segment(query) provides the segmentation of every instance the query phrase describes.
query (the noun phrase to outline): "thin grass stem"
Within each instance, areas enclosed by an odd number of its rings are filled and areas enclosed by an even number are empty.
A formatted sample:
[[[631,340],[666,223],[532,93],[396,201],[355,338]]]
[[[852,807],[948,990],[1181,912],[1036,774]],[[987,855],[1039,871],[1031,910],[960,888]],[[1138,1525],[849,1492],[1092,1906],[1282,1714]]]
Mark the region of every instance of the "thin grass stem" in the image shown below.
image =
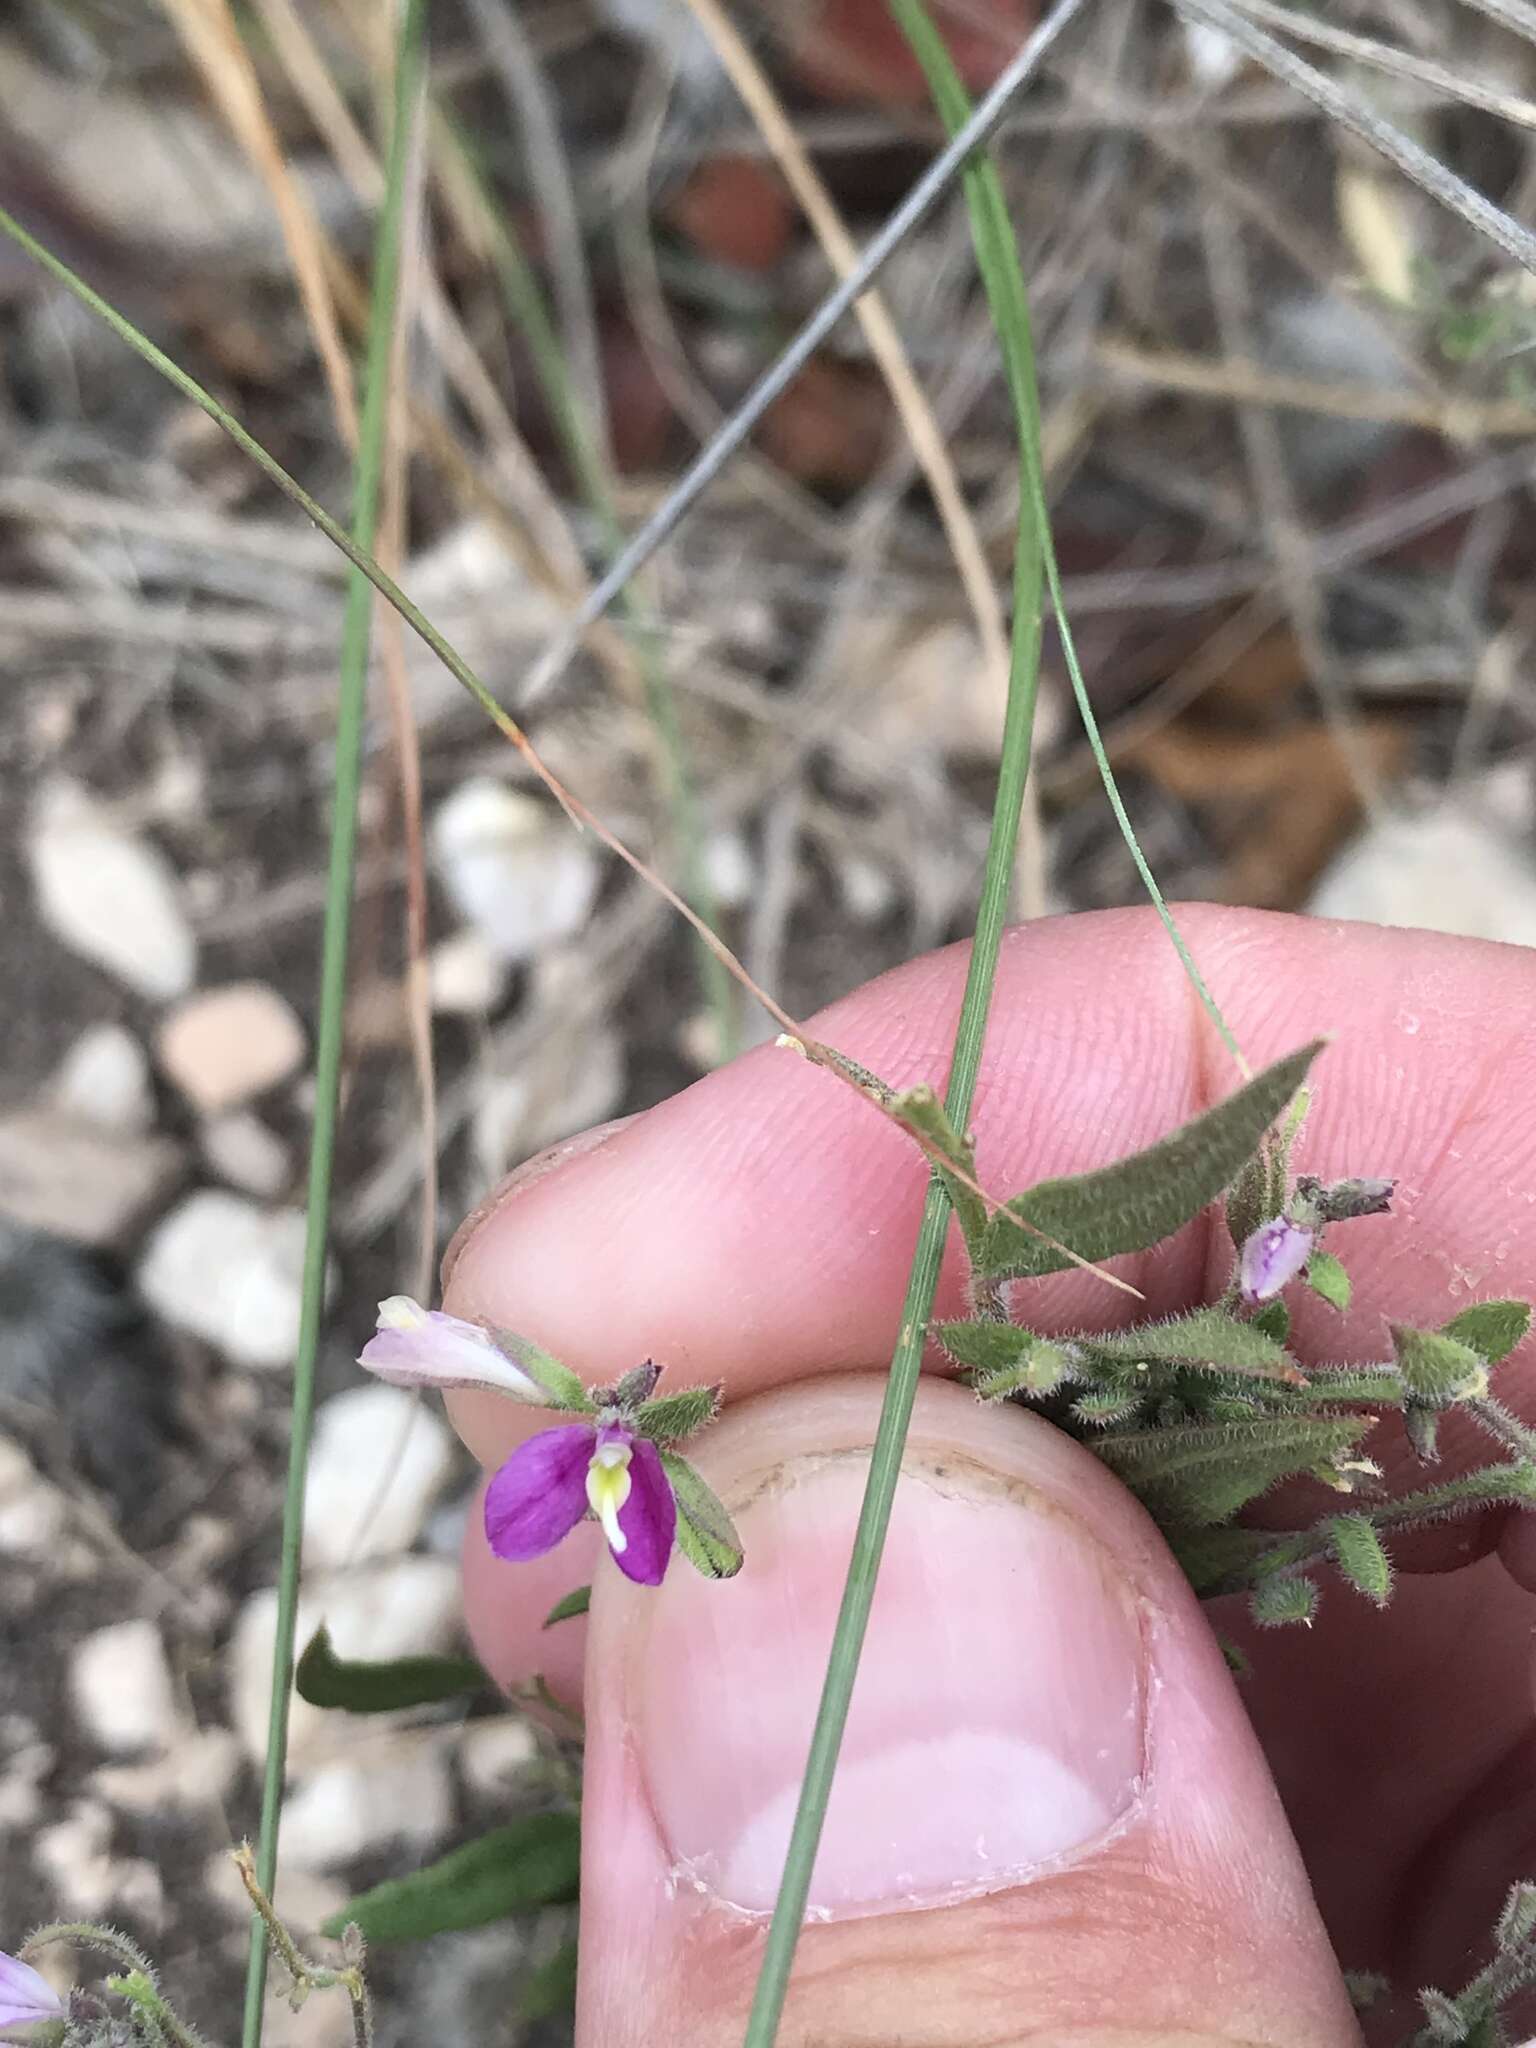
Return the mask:
[[[847,1575],[785,1864],[745,2035],[744,2048],[772,2048],[781,2019],[894,1502],[950,1214],[949,1198],[935,1177],[924,1208]],[[1024,491],[1015,553],[1010,671],[999,774],[980,901],[945,1100],[950,1120],[961,1130],[969,1121],[1004,926],[1030,756],[1038,687],[1045,542],[1038,497]],[[963,172],[978,257],[1015,401],[1022,471],[1027,482],[1030,460],[1023,443],[1034,434],[1033,462],[1039,467],[1038,414],[1018,401],[1034,376],[1027,298],[1018,264],[998,260],[994,207],[1003,207],[1001,184],[990,161],[978,156]],[[962,87],[918,0],[888,0],[916,51],[949,127],[963,131],[969,111]]]
[[[316,1093],[310,1162],[301,1318],[293,1381],[289,1463],[284,1505],[271,1695],[256,1867],[259,1885],[269,1899],[275,1890],[280,1811],[284,1787],[301,1557],[303,1507],[314,1406],[316,1362],[324,1308],[332,1178],[339,1107],[353,870],[373,595],[368,577],[357,564],[348,587],[340,665],[331,839],[322,950],[315,1069]],[[401,258],[400,240],[411,111],[417,102],[425,64],[425,0],[406,0],[396,54],[393,114],[384,197],[377,228],[352,520],[354,546],[371,549],[377,524]],[[261,1917],[253,1916],[242,2029],[243,2048],[260,2048],[269,1936]]]

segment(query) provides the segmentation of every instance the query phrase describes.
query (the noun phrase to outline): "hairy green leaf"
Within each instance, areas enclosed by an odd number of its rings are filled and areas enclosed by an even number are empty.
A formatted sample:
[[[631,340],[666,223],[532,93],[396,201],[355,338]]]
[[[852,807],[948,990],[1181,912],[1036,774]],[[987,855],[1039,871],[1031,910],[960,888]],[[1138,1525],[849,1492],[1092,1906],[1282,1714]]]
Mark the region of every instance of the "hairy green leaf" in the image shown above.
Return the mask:
[[[1108,1428],[1137,1416],[1142,1408],[1142,1397],[1139,1392],[1105,1388],[1094,1388],[1085,1392],[1074,1401],[1072,1413],[1082,1422],[1096,1428]]]
[[[661,1375],[661,1369],[651,1360],[646,1360],[623,1375],[612,1390],[615,1404],[628,1410],[650,1400]]]
[[[1120,1253],[1145,1249],[1170,1235],[1214,1200],[1239,1172],[1268,1128],[1295,1094],[1321,1047],[1319,1040],[1265,1070],[1224,1101],[1147,1150],[1086,1174],[1043,1182],[1011,1200],[989,1222],[976,1263],[988,1278],[1043,1274],[1063,1269],[1070,1262],[1060,1253],[1019,1229],[1012,1218],[1020,1218],[1085,1258],[1096,1261]]]
[[[1177,1528],[1167,1533],[1167,1542],[1196,1592],[1205,1598],[1246,1584],[1250,1568],[1276,1540],[1266,1532],[1231,1526],[1215,1528]]]
[[[1318,1589],[1314,1581],[1306,1577],[1278,1576],[1263,1582],[1253,1590],[1249,1602],[1250,1613],[1258,1624],[1265,1627],[1311,1624],[1318,1606]]]
[[[721,1390],[718,1386],[685,1389],[647,1401],[639,1408],[634,1424],[641,1434],[660,1444],[667,1444],[685,1439],[712,1421],[719,1411]]]
[[[957,1167],[972,1182],[976,1177],[974,1149],[966,1138],[955,1129],[940,1098],[929,1084],[920,1084],[891,1096],[888,1106],[891,1113],[945,1160]],[[931,1159],[942,1178],[971,1256],[974,1260],[988,1224],[988,1209],[971,1187]]]
[[[1004,1372],[1019,1364],[1039,1340],[1033,1332],[1010,1323],[987,1320],[964,1320],[941,1321],[931,1326],[932,1333],[956,1362],[971,1370],[988,1374]]]
[[[1514,1884],[1507,1896],[1495,1930],[1495,1945],[1502,1953],[1526,1947],[1536,1937],[1536,1882],[1525,1880]]]
[[[1012,1366],[990,1371],[978,1371],[973,1376],[974,1389],[982,1400],[996,1400],[1015,1393],[1048,1394],[1053,1392],[1074,1372],[1074,1361],[1062,1346],[1038,1337],[1023,1356]]]
[[[1243,1423],[1191,1424],[1107,1436],[1090,1446],[1161,1519],[1208,1525],[1228,1520],[1248,1503],[1285,1478],[1331,1465],[1361,1439],[1375,1418],[1283,1415]]]
[[[294,1679],[299,1696],[312,1705],[361,1713],[384,1712],[430,1704],[485,1688],[490,1682],[480,1664],[472,1657],[421,1655],[379,1662],[341,1660],[335,1656],[326,1626],[322,1622],[301,1656]]]
[[[575,2012],[578,1948],[574,1938],[565,1942],[543,1963],[534,1970],[524,1984],[518,2003],[518,2016],[526,2022],[558,2017]]]
[[[1352,1292],[1352,1284],[1346,1268],[1338,1258],[1324,1250],[1314,1249],[1305,1268],[1305,1280],[1314,1292],[1336,1309],[1342,1311],[1348,1308]]]
[[[1440,1334],[1466,1346],[1476,1353],[1490,1366],[1499,1363],[1524,1340],[1529,1331],[1532,1318],[1532,1306],[1525,1301],[1510,1299],[1477,1303],[1462,1311],[1442,1328]]]
[[[1250,1321],[1240,1321],[1214,1307],[1205,1307],[1179,1317],[1118,1332],[1086,1334],[1073,1339],[1095,1354],[1130,1362],[1169,1362],[1295,1382],[1301,1377],[1282,1346]]]
[[[1487,1392],[1487,1366],[1482,1356],[1467,1344],[1442,1333],[1419,1330],[1403,1324],[1390,1324],[1396,1362],[1406,1387],[1417,1402],[1433,1406],[1445,1406],[1462,1397]]]
[[[1271,1176],[1266,1146],[1261,1146],[1245,1161],[1227,1193],[1225,1208],[1227,1227],[1235,1249],[1239,1251],[1252,1233],[1276,1214],[1271,1195]]]
[[[1393,1580],[1392,1566],[1379,1532],[1365,1515],[1348,1514],[1329,1519],[1326,1526],[1329,1551],[1342,1574],[1359,1591],[1377,1606],[1386,1607],[1390,1598]]]
[[[1285,1302],[1278,1296],[1259,1309],[1252,1319],[1252,1326],[1282,1346],[1287,1342],[1290,1333],[1291,1321],[1290,1312]]]
[[[1404,1406],[1403,1417],[1406,1433],[1417,1456],[1426,1463],[1438,1462],[1438,1438],[1439,1414],[1436,1410],[1410,1402]]]
[[[693,1467],[678,1454],[663,1449],[661,1458],[677,1502],[676,1544],[690,1563],[703,1574],[714,1579],[729,1579],[740,1570],[744,1560],[740,1542],[727,1510]]]
[[[589,1584],[574,1589],[555,1604],[548,1613],[542,1625],[546,1629],[562,1621],[584,1615],[589,1611],[592,1589]]]
[[[553,1407],[584,1414],[595,1413],[595,1407],[582,1380],[570,1369],[542,1347],[511,1331],[498,1328],[495,1332],[496,1342],[540,1387]]]
[[[579,1880],[580,1824],[577,1812],[567,1810],[527,1816],[491,1831],[424,1868],[374,1887],[325,1922],[323,1931],[334,1938],[349,1924],[357,1924],[368,1942],[377,1945],[415,1940],[439,1933],[474,1928],[516,1914],[576,1900]]]

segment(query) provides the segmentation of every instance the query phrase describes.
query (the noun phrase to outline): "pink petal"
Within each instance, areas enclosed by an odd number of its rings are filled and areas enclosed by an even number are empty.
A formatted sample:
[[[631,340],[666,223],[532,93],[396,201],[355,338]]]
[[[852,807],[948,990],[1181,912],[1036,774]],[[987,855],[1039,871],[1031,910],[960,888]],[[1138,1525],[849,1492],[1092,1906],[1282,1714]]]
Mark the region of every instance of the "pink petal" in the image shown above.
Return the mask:
[[[644,1438],[631,1438],[630,1492],[616,1519],[628,1543],[624,1553],[613,1553],[620,1570],[637,1583],[655,1585],[662,1582],[672,1552],[676,1525],[676,1501],[656,1446]]]
[[[440,1311],[426,1311],[398,1296],[381,1305],[380,1327],[361,1352],[358,1362],[377,1377],[395,1385],[482,1388],[540,1404],[547,1398],[534,1380],[507,1356],[482,1327]]]
[[[582,1518],[587,1510],[586,1476],[597,1434],[591,1424],[571,1424],[539,1433],[522,1444],[493,1476],[485,1496],[484,1515],[487,1540],[494,1555],[509,1561],[524,1562],[550,1551]]]
[[[0,2028],[65,2018],[66,2009],[62,2001],[43,1977],[33,1968],[19,1959],[0,1952]]]
[[[1240,1256],[1239,1279],[1242,1296],[1248,1303],[1260,1303],[1274,1298],[1305,1266],[1313,1248],[1316,1233],[1280,1217],[1260,1226],[1244,1242]]]

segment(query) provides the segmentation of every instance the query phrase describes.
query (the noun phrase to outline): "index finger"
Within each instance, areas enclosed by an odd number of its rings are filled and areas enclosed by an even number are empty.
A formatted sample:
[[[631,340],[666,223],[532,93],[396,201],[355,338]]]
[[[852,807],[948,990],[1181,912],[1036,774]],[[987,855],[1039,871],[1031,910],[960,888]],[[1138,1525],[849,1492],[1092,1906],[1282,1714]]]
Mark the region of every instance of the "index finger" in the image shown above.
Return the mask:
[[[516,1328],[596,1378],[652,1355],[679,1378],[721,1379],[730,1398],[818,1372],[880,1365],[891,1349],[927,1180],[922,1158],[901,1132],[831,1076],[776,1048],[762,1048],[668,1100],[492,1210],[462,1248],[450,1274],[449,1308]],[[1395,1216],[1351,1225],[1348,1251],[1358,1290],[1352,1324],[1374,1326],[1384,1305],[1400,1316],[1444,1314],[1489,1287],[1516,1293],[1536,1283],[1536,957],[1521,948],[1197,905],[1181,917],[1205,973],[1255,1067],[1319,1033],[1330,1034],[1297,1163],[1316,1174],[1388,1172],[1400,1180]],[[1155,1138],[1230,1091],[1238,1079],[1151,911],[1112,911],[1018,927],[1006,936],[974,1117],[981,1184],[1002,1196],[1046,1175],[1100,1165]],[[898,1086],[944,1079],[967,960],[958,946],[887,974],[824,1011],[809,1028]],[[1203,1220],[1155,1251],[1112,1262],[1159,1313],[1194,1297],[1230,1256]],[[1049,1327],[1120,1322],[1149,1312],[1088,1274],[1066,1273],[1029,1285],[1029,1320]],[[940,1311],[957,1308],[961,1266],[951,1245]]]

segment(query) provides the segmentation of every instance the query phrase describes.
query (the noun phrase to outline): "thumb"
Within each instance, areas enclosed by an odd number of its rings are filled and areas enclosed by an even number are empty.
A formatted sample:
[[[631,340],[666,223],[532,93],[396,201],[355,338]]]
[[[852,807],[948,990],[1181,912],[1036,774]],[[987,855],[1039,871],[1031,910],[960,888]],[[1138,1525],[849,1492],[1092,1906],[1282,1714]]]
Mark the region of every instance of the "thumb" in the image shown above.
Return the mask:
[[[1360,2037],[1273,1785],[1219,1652],[1186,1583],[1143,1512],[1089,1454],[1029,1414],[983,1410],[954,1385],[925,1382],[918,1403],[780,2039],[783,2048],[1022,2048],[1193,2048],[1210,2043],[1346,2048]],[[737,1580],[713,1585],[678,1562],[658,1591],[634,1587],[605,1565],[594,1593],[589,1647],[578,2043],[585,2048],[736,2048],[750,2004],[843,1585],[882,1389],[863,1374],[780,1391],[736,1407],[703,1441],[698,1463],[736,1514],[748,1561]]]

